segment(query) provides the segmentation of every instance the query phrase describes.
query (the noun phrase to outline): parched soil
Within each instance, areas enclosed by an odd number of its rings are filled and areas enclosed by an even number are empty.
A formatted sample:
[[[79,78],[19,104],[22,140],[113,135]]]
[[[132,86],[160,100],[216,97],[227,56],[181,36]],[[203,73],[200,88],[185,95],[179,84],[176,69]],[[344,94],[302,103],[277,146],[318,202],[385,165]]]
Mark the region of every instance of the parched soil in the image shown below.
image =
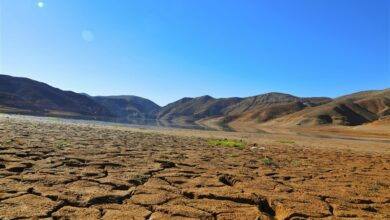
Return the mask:
[[[209,146],[208,138],[185,135],[166,134],[158,132],[117,127],[106,127],[90,125],[77,125],[0,117],[0,219],[196,219],[341,219],[348,218],[371,219],[383,219],[390,218],[390,155],[333,148],[320,148],[284,141],[264,144],[260,138],[256,142],[244,139],[245,147],[241,148],[218,146]]]

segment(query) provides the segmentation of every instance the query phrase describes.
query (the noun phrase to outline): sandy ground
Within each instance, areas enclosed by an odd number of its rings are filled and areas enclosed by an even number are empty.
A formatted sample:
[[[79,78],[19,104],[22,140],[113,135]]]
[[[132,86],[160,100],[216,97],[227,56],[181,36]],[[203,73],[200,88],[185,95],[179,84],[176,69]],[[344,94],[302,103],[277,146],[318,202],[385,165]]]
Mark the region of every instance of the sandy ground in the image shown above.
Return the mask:
[[[261,133],[247,133],[154,128],[146,129],[69,124],[52,121],[10,118],[2,116],[0,120],[0,219],[188,219],[352,219],[390,219],[390,139],[383,137],[365,137],[328,133],[311,133],[307,131],[284,131]],[[220,139],[224,138],[242,140],[246,146],[242,148],[211,146],[207,143],[210,139]]]

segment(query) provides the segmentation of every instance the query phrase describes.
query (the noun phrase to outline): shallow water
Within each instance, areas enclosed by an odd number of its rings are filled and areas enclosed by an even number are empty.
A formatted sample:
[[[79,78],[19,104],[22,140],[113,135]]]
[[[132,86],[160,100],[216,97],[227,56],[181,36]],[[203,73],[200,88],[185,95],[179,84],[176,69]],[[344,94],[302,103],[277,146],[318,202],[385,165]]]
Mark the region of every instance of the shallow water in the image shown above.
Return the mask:
[[[116,118],[109,118],[93,120],[91,119],[84,119],[66,118],[47,116],[33,116],[29,115],[9,114],[5,114],[1,113],[0,117],[16,118],[29,119],[44,121],[54,121],[63,123],[80,124],[90,125],[111,126],[116,126],[136,128],[150,128],[157,127],[161,128],[162,127],[173,128],[196,129],[204,130],[208,128],[206,128],[196,124],[191,124],[189,123],[184,125],[180,124],[180,125],[165,121],[163,122],[158,120],[148,119],[138,119],[134,118],[130,119]]]

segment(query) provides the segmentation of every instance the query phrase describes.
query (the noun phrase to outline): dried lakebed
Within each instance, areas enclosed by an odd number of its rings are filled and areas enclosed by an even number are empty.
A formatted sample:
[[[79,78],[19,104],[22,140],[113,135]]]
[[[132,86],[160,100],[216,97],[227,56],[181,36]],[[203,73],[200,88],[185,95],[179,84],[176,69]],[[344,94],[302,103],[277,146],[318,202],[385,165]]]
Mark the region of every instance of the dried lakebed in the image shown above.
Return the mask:
[[[378,219],[390,218],[390,155],[383,154],[342,150],[311,148],[297,145],[289,146],[281,144],[265,144],[246,141],[245,147],[211,146],[207,138],[163,134],[155,132],[137,131],[136,129],[65,124],[3,117],[0,121],[0,219],[203,219],[341,219],[345,218]]]

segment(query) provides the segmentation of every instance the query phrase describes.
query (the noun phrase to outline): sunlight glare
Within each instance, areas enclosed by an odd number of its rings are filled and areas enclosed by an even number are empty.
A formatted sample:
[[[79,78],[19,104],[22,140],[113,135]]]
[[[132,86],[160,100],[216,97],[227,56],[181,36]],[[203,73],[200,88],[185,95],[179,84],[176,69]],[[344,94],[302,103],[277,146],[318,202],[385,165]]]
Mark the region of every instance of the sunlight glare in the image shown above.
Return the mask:
[[[44,6],[44,2],[40,1],[37,3],[37,5],[39,8],[43,8]]]

